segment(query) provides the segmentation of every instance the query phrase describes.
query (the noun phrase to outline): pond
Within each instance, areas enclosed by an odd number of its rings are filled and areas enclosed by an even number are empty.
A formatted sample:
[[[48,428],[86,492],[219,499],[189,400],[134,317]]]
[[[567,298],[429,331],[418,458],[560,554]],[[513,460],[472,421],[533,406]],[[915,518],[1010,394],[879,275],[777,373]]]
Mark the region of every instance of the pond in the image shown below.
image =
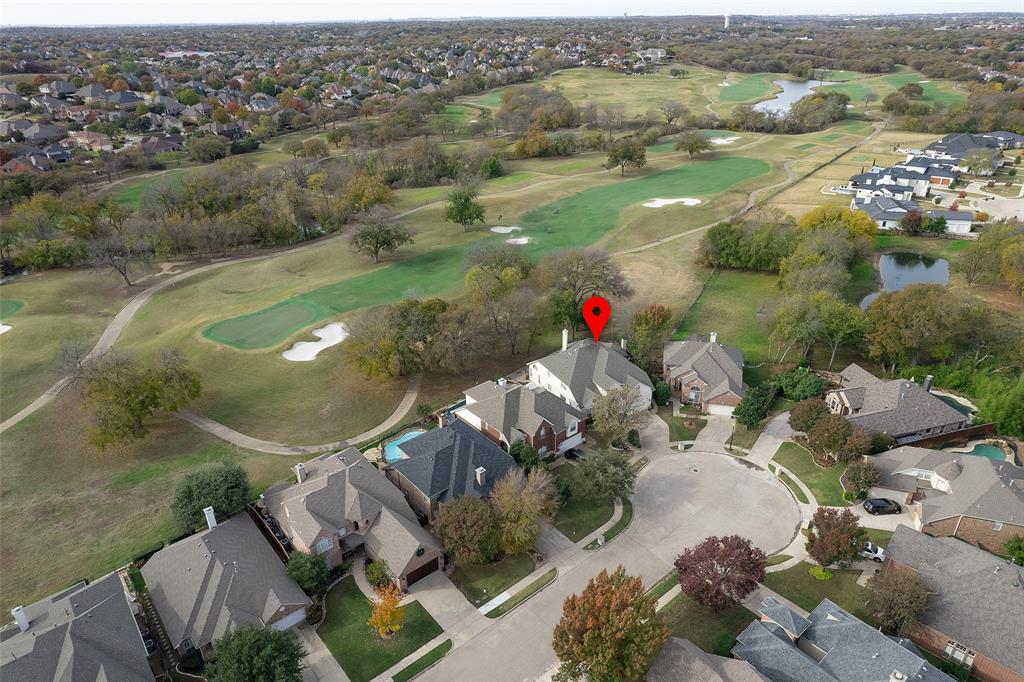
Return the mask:
[[[880,255],[879,261],[879,272],[882,284],[882,290],[865,296],[860,303],[860,308],[865,308],[883,292],[897,291],[911,284],[926,283],[947,284],[949,279],[949,264],[947,260],[909,252],[893,252]]]
[[[813,93],[814,88],[835,84],[829,81],[805,80],[792,80],[780,79],[771,82],[784,90],[776,94],[774,98],[760,102],[754,105],[753,109],[757,111],[770,112],[775,112],[781,115],[788,112],[792,104],[805,96]]]

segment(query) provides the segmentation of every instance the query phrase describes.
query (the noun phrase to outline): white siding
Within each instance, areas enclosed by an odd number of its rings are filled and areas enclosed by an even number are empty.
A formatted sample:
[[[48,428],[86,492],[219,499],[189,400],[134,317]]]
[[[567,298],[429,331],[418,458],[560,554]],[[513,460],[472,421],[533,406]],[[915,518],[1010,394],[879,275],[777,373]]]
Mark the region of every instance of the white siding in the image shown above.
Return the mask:
[[[298,609],[298,610],[286,617],[272,624],[272,629],[277,630],[286,630],[298,625],[305,621],[306,614],[304,609]]]

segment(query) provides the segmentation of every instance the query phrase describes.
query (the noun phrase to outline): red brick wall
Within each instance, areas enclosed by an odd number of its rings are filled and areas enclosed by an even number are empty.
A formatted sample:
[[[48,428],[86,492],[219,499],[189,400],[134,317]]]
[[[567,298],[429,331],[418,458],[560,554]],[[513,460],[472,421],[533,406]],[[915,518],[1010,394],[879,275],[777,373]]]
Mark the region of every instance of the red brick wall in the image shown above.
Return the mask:
[[[967,517],[955,517],[924,525],[921,530],[931,536],[940,537],[956,537],[991,553],[1005,553],[1005,543],[1015,534],[1024,534],[1024,526],[1004,523],[1001,530],[993,530],[993,525],[991,521]]]

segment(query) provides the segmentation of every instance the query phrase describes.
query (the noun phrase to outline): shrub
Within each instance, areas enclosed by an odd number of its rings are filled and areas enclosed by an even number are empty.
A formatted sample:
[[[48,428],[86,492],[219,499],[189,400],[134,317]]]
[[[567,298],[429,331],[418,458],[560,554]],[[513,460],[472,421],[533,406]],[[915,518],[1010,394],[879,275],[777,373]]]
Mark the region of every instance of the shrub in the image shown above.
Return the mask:
[[[817,565],[813,565],[809,570],[811,576],[820,581],[826,581],[833,578],[833,573],[829,570]]]
[[[864,494],[871,488],[879,484],[881,477],[881,473],[878,467],[873,463],[865,459],[858,459],[849,463],[846,472],[846,477],[852,488],[853,497],[858,497]]]
[[[871,450],[871,437],[863,428],[855,427],[851,431],[845,442],[840,448],[838,452],[838,460],[846,462],[850,462],[854,460],[859,459],[870,454]]]
[[[736,640],[733,636],[726,634],[720,634],[715,639],[712,646],[712,652],[716,655],[728,658],[731,658],[731,649],[736,645]]]
[[[375,561],[365,566],[365,575],[370,584],[376,588],[381,588],[391,583],[391,578],[386,564],[382,561]]]
[[[641,448],[641,440],[639,432],[637,429],[631,429],[628,434],[627,439],[628,443],[634,447]]]
[[[660,381],[656,383],[654,393],[654,399],[657,405],[665,406],[669,404],[671,395],[669,385],[664,382]]]
[[[540,464],[540,458],[537,450],[524,441],[520,441],[513,444],[509,449],[509,453],[518,464],[524,469],[529,470]]]
[[[799,401],[819,396],[823,388],[823,382],[817,375],[805,368],[794,368],[774,378],[774,382],[779,386],[785,397],[791,400]]]
[[[734,411],[734,416],[739,423],[749,429],[755,429],[767,415],[778,390],[774,384],[768,383],[749,389]]]
[[[806,433],[816,424],[818,420],[830,413],[828,408],[823,400],[816,398],[808,398],[798,402],[790,411],[789,424],[795,431]]]
[[[895,443],[894,437],[886,433],[876,433],[871,435],[871,454],[876,454],[890,450]]]
[[[302,552],[294,552],[287,563],[288,575],[308,594],[314,594],[325,588],[330,578],[330,572],[322,555],[313,555]]]

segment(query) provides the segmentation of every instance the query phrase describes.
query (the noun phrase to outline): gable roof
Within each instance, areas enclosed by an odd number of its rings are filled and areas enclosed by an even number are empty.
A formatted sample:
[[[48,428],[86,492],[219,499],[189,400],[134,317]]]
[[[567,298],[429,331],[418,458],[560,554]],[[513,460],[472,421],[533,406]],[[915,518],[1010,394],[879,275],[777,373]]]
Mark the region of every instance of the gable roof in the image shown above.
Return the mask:
[[[564,350],[558,351],[530,363],[540,365],[568,387],[577,405],[589,408],[595,396],[621,385],[632,386],[645,386],[653,391],[653,386],[647,373],[632,363],[625,355],[625,351],[615,344],[584,339],[571,344]]]
[[[119,575],[112,573],[88,585],[83,582],[24,608],[25,614],[29,621],[29,629],[22,633],[16,623],[0,628],[0,679],[24,682],[50,682],[57,679],[66,682],[97,682],[111,680],[152,680],[153,676],[148,663],[144,644]]]
[[[919,618],[920,622],[1019,673],[1024,675],[1024,647],[1020,646],[1021,634],[1024,630],[1024,569],[952,537],[932,537],[902,525],[897,528],[886,549],[886,554],[891,560],[912,568],[931,591],[926,609]]]
[[[514,431],[518,430],[531,435],[537,432],[541,425],[546,422],[551,425],[555,433],[563,432],[573,420],[583,420],[586,416],[584,412],[568,404],[556,395],[538,386],[517,384],[500,385],[494,382],[485,382],[466,391],[467,405],[456,412],[468,411],[505,436],[506,441],[512,442]]]
[[[767,682],[767,678],[758,673],[748,662],[722,657],[704,652],[688,640],[675,637],[670,637],[663,646],[653,662],[644,679],[649,682]]]
[[[310,600],[288,575],[285,566],[248,515],[243,512],[212,528],[202,531],[158,551],[142,568],[150,595],[173,647],[186,638],[199,648],[222,636],[228,629],[243,626],[264,627],[282,607],[310,604]]]
[[[465,496],[480,497],[489,497],[495,483],[517,466],[513,458],[488,438],[463,421],[457,419],[447,426],[429,431],[396,446],[409,458],[395,461],[388,466],[399,472],[429,499],[444,502]],[[486,471],[484,485],[477,485],[475,474],[476,467],[483,467]]]
[[[679,377],[692,371],[708,386],[704,393],[704,399],[710,399],[730,392],[740,397],[745,394],[747,387],[743,381],[743,355],[741,350],[716,343],[707,342],[695,337],[684,341],[669,342],[664,348],[663,357],[670,378]]]

